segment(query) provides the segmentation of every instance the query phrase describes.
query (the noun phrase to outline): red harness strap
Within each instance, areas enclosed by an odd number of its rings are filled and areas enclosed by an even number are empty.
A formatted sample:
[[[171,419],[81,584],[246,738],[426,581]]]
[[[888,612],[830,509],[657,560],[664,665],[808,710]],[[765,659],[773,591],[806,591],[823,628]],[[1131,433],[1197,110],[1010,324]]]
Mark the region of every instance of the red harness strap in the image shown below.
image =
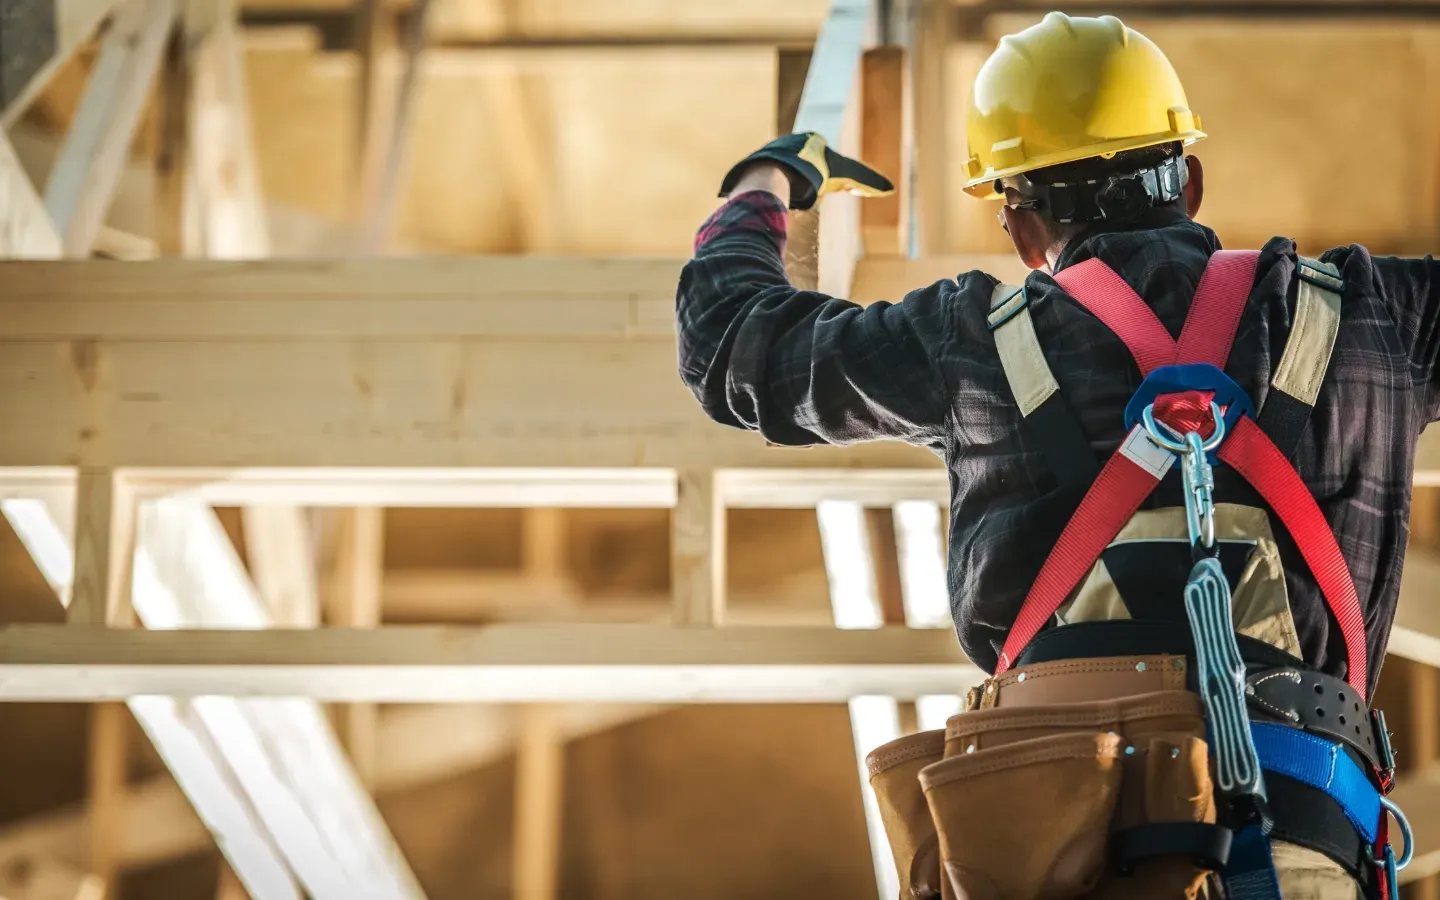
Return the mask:
[[[1213,255],[1202,278],[1177,344],[1151,309],[1116,273],[1098,259],[1088,260],[1057,273],[1054,280],[1125,342],[1144,375],[1162,365],[1202,363],[1224,368],[1255,274],[1259,254],[1251,251],[1222,251]],[[1142,426],[1137,425],[1104,467],[1044,563],[1012,627],[998,661],[997,674],[1009,669],[1021,652],[1053,616],[1167,472],[1173,458],[1158,457]],[[1217,455],[1256,489],[1290,532],[1323,593],[1345,641],[1348,667],[1347,680],[1363,697],[1367,694],[1367,661],[1364,623],[1357,593],[1340,549],[1316,502],[1290,463],[1252,419],[1242,417],[1226,436]],[[1209,433],[1211,392],[1189,391],[1157,397],[1155,416],[1178,432]]]

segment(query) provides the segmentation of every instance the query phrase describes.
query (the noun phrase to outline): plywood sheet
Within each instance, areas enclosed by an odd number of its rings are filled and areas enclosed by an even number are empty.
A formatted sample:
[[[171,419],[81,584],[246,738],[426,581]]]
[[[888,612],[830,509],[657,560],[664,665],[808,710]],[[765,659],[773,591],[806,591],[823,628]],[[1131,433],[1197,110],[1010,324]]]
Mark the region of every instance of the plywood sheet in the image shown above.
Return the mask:
[[[730,165],[770,137],[776,114],[776,53],[768,47],[433,51],[424,61],[398,220],[398,241],[445,252],[544,252],[594,254],[688,254],[695,229],[715,206],[719,178]],[[248,62],[259,162],[267,201],[331,218],[349,215],[355,177],[348,153],[356,72],[355,58],[272,41],[250,47]],[[391,58],[385,80],[393,84],[399,60]]]
[[[1174,63],[1211,138],[1193,148],[1206,165],[1206,200],[1199,219],[1215,228],[1229,246],[1257,246],[1275,233],[1293,236],[1307,253],[1350,242],[1365,243],[1377,252],[1414,253],[1434,249],[1440,230],[1440,123],[1430,112],[1440,100],[1440,26],[1431,21],[1369,20],[1133,20],[1126,21],[1156,41]],[[964,196],[957,164],[948,187],[954,251],[992,252],[1004,237],[994,223],[994,206]],[[952,55],[952,96],[965,97],[974,69],[958,62],[966,51],[957,47]],[[1039,18],[1007,16],[991,19],[992,37],[1017,30]],[[963,122],[953,123],[948,156],[957,161],[964,157]]]

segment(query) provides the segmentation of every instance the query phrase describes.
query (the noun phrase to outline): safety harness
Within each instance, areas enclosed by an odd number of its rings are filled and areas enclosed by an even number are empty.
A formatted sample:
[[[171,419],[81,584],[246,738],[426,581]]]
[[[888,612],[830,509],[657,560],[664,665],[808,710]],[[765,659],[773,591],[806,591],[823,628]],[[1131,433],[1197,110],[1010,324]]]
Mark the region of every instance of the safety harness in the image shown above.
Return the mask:
[[[1398,898],[1397,872],[1409,861],[1411,844],[1404,818],[1385,796],[1393,782],[1393,758],[1382,714],[1366,709],[1367,649],[1362,609],[1348,568],[1325,517],[1288,458],[1302,435],[1327,370],[1339,324],[1343,282],[1334,266],[1301,257],[1295,319],[1262,409],[1223,371],[1256,275],[1258,252],[1221,250],[1210,258],[1177,343],[1141,297],[1100,259],[1087,260],[1056,273],[1054,281],[1125,343],[1145,379],[1124,410],[1128,435],[1102,468],[1041,351],[1024,287],[996,286],[988,321],[1010,386],[1030,432],[1040,443],[1062,489],[1073,497],[1077,507],[1039,572],[1002,649],[995,673],[1035,660],[1031,642],[1077,595],[1077,588],[1119,550],[1118,537],[1178,462],[1192,565],[1184,586],[1185,625],[1179,636],[1158,622],[1109,622],[1110,635],[1129,633],[1125,653],[1148,641],[1147,652],[1161,651],[1153,641],[1177,643],[1195,661],[1194,687],[1204,700],[1221,817],[1218,827],[1183,823],[1115,836],[1115,852],[1122,866],[1144,856],[1184,852],[1221,873],[1231,900],[1280,900],[1268,840],[1277,836],[1319,850],[1342,864],[1378,897]],[[1221,558],[1227,532],[1217,535],[1216,470],[1238,475],[1284,525],[1315,578],[1346,645],[1345,682],[1318,672],[1273,647],[1237,634],[1230,582],[1234,573]],[[1388,841],[1386,811],[1393,813],[1405,833],[1405,858],[1397,861]],[[1093,656],[1103,640],[1073,655]],[[1057,639],[1074,627],[1047,631]]]

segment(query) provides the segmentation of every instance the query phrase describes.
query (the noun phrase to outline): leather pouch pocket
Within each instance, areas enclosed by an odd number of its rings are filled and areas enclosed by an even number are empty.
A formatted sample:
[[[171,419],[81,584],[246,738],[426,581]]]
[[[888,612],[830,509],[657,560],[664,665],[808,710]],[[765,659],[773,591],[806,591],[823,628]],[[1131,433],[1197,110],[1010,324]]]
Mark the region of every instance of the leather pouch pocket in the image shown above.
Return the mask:
[[[964,900],[1063,900],[1083,896],[1099,882],[1106,868],[1108,832],[1121,792],[1124,741],[1117,733],[1060,733],[948,757],[921,770],[919,775],[937,831],[943,870],[957,898]]]
[[[942,887],[937,832],[919,780],[919,771],[943,758],[945,731],[935,730],[906,736],[877,748],[866,757],[869,780],[874,792],[901,883],[901,900],[923,900],[950,895]]]

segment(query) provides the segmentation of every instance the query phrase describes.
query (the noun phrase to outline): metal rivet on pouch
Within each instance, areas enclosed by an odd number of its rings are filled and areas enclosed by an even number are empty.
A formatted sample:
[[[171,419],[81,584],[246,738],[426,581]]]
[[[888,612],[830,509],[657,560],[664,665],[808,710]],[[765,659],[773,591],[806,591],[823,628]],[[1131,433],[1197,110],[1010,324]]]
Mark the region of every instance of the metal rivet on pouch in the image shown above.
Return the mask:
[[[1137,663],[1135,667],[1137,672],[1145,672],[1147,669],[1147,664],[1143,661]]]
[[[1180,756],[1180,752],[1179,748],[1172,748],[1170,754],[1172,758],[1177,758]]]
[[[1024,682],[1026,679],[1026,673],[1022,673],[1024,672],[1018,674],[1017,678],[1017,682]]]
[[[1125,747],[1125,753],[1127,756],[1134,755],[1135,749],[1133,745]]]
[[[966,747],[966,754],[973,754],[976,750],[976,744],[971,744]]]

